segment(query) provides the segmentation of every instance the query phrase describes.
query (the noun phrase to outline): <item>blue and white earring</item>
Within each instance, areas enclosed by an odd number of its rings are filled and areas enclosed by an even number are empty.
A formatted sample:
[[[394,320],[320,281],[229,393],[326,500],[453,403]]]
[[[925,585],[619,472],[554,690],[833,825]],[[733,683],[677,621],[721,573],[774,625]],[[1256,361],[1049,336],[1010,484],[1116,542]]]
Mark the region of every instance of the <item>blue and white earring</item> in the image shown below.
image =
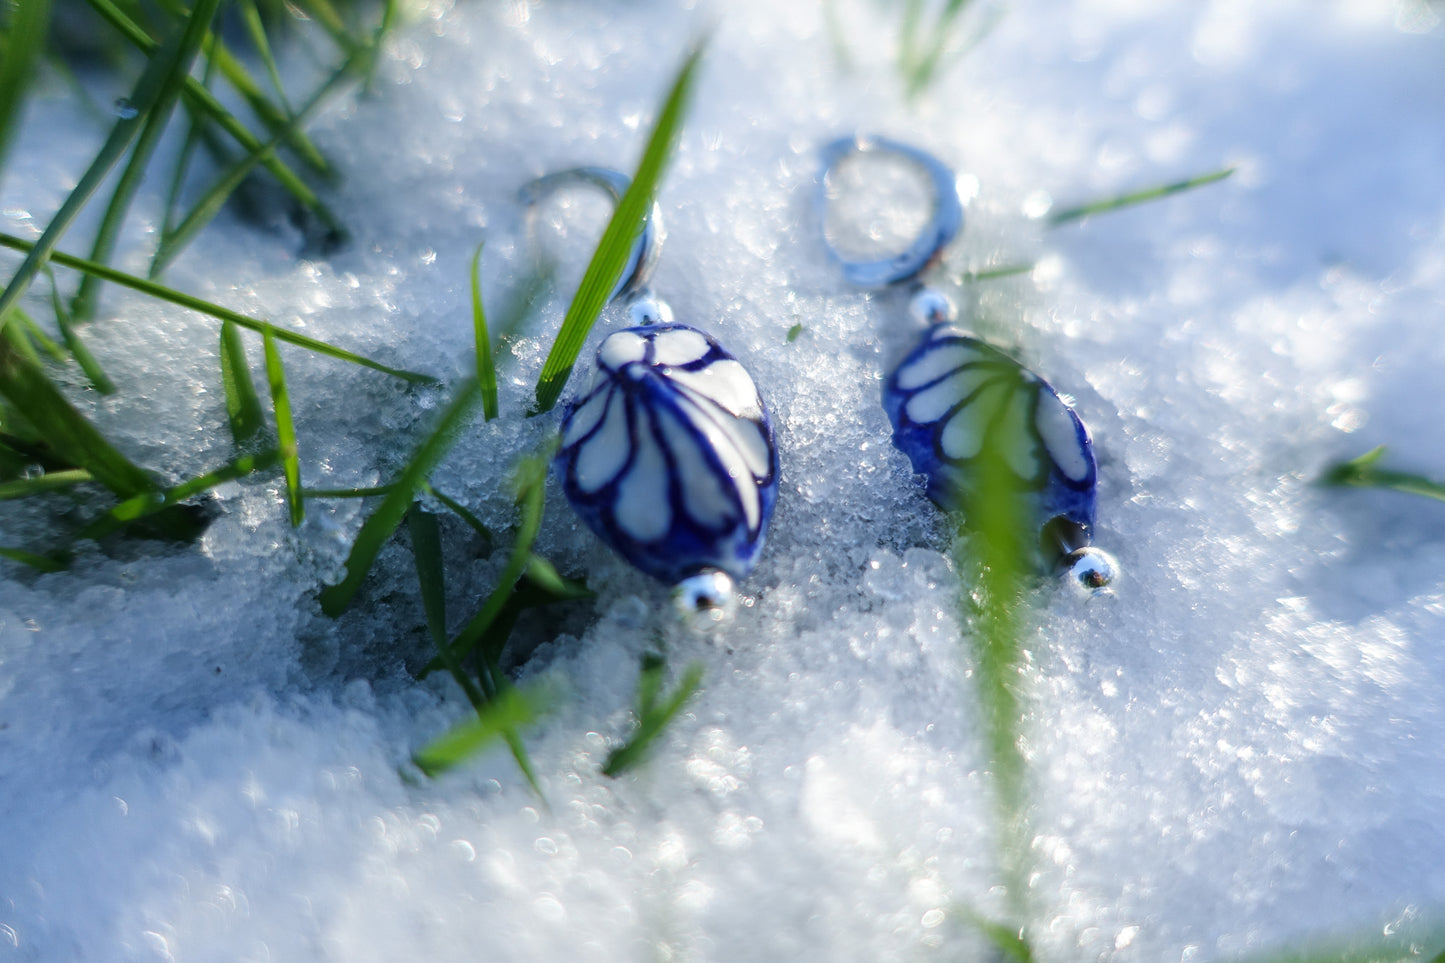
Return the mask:
[[[988,441],[991,450],[1000,452],[1018,491],[1024,493],[1040,530],[1038,562],[1058,569],[1072,585],[1089,594],[1108,593],[1119,566],[1108,553],[1091,545],[1096,519],[1097,467],[1090,433],[1071,405],[1050,384],[1006,355],[954,326],[956,311],[947,295],[918,281],[963,227],[963,207],[953,172],[934,157],[907,144],[883,138],[846,138],[824,145],[817,195],[818,221],[823,225],[830,200],[830,179],[840,163],[857,154],[872,152],[893,155],[920,168],[930,181],[934,197],[931,220],[902,253],[873,261],[846,258],[823,231],[823,242],[830,257],[851,283],[870,290],[915,284],[909,314],[929,327],[919,342],[884,381],[883,405],[892,423],[894,444],[909,457],[915,471],[926,476],[929,497],[944,510],[967,512],[978,483],[978,458]]]
[[[577,516],[617,553],[645,573],[673,586],[673,600],[686,619],[696,624],[720,621],[733,606],[735,582],[751,573],[760,555],[778,493],[779,464],[769,413],[748,371],[708,333],[673,321],[672,309],[652,295],[647,285],[665,233],[655,204],[611,299],[627,302],[633,326],[612,333],[598,346],[593,383],[566,403],[554,469]],[[604,189],[616,203],[630,183],[624,174],[591,166],[549,175],[524,187],[523,201],[531,204],[565,180],[580,180]]]

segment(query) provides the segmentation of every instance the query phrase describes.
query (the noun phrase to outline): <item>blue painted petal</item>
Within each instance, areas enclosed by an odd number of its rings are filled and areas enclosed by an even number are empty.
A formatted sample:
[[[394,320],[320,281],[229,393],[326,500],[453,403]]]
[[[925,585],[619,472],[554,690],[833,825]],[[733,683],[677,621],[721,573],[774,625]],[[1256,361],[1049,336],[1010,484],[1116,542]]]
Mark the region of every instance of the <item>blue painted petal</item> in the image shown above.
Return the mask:
[[[562,425],[562,444],[554,463],[566,495],[581,519],[617,552],[647,574],[673,584],[706,568],[719,568],[740,580],[755,567],[777,497],[778,461],[769,415],[748,372],[708,334],[679,323],[626,328],[607,337],[597,351],[598,376],[593,388],[567,406]]]
[[[934,326],[884,383],[883,403],[894,427],[894,444],[908,456],[916,472],[927,476],[929,496],[943,508],[965,510],[975,483],[976,460],[986,436],[1002,447],[1005,459],[1021,491],[1028,493],[1040,526],[1061,515],[1091,533],[1095,521],[1097,469],[1089,430],[1052,386],[1004,354],[950,325]]]

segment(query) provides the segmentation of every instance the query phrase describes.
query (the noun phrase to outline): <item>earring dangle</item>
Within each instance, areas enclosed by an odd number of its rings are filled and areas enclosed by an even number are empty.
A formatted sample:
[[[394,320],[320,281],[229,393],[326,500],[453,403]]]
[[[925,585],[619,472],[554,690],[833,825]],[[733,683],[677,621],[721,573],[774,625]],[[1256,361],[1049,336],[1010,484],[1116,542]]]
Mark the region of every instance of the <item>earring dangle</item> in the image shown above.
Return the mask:
[[[873,152],[895,156],[923,170],[935,195],[930,221],[905,250],[896,255],[871,261],[846,258],[822,230],[824,248],[851,283],[869,289],[884,289],[911,283],[917,286],[909,304],[910,314],[929,328],[884,382],[882,402],[893,426],[893,444],[908,456],[915,471],[927,477],[927,495],[944,510],[967,512],[978,487],[979,457],[986,443],[1001,455],[1016,490],[1024,494],[1040,528],[1038,561],[1057,568],[1073,586],[1090,595],[1107,593],[1119,566],[1108,553],[1091,545],[1096,517],[1097,468],[1090,432],[1071,405],[1047,382],[995,348],[955,327],[956,310],[947,295],[918,281],[963,227],[963,207],[952,170],[928,153],[891,139],[848,137],[824,145],[817,194],[818,218],[821,225],[829,203],[829,182],[838,165],[854,155]]]
[[[779,464],[769,413],[748,371],[708,333],[674,321],[670,306],[653,296],[647,285],[664,237],[659,209],[653,205],[611,300],[627,302],[632,325],[607,336],[596,351],[596,370],[590,386],[566,403],[561,424],[561,444],[553,464],[566,496],[581,520],[616,552],[641,571],[673,586],[674,602],[687,620],[704,625],[724,619],[734,602],[734,580],[748,576],[758,560],[777,497]],[[587,167],[551,174],[524,187],[522,198],[529,206],[566,181],[580,181],[602,188],[616,203],[630,184],[626,175],[604,168]]]

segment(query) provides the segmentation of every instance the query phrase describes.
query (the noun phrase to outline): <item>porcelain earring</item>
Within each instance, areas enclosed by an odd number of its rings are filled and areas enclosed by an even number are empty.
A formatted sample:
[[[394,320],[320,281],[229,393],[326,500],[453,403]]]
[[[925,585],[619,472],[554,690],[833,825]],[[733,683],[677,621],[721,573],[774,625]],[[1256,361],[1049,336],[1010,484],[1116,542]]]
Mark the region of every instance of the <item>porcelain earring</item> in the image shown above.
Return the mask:
[[[967,512],[978,485],[978,457],[987,443],[1002,456],[1013,483],[1026,497],[1040,531],[1038,561],[1061,571],[1072,585],[1089,594],[1107,593],[1119,570],[1112,556],[1091,544],[1096,520],[1097,467],[1090,432],[1069,403],[1050,384],[1009,357],[954,325],[956,310],[947,295],[918,281],[963,227],[963,209],[953,172],[930,154],[892,139],[849,137],[824,145],[816,199],[820,226],[830,202],[829,181],[840,163],[855,155],[869,152],[893,155],[923,170],[935,195],[930,220],[901,254],[872,261],[846,258],[823,232],[823,246],[849,282],[869,290],[915,284],[909,314],[928,327],[919,342],[885,380],[882,400],[893,426],[893,443],[909,457],[915,471],[927,477],[928,496],[943,509]]]
[[[708,333],[674,321],[671,309],[647,289],[664,234],[659,210],[654,204],[611,299],[627,303],[632,325],[607,336],[598,348],[592,383],[565,405],[554,468],[578,517],[618,554],[645,573],[673,586],[674,603],[689,621],[705,623],[724,619],[734,603],[734,583],[753,571],[763,546],[778,492],[779,463],[769,413],[748,371]],[[523,200],[530,205],[565,181],[581,181],[604,189],[615,203],[630,185],[626,175],[604,168],[586,167],[549,175],[524,187]]]

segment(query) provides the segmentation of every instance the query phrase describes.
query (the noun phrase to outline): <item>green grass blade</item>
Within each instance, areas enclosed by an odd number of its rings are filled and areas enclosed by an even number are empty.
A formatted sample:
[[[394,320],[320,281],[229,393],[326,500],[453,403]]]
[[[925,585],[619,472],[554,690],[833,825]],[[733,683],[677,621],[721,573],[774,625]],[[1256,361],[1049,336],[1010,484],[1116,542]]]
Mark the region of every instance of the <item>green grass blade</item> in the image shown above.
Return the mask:
[[[966,923],[984,935],[993,945],[998,954],[996,959],[1002,963],[1033,963],[1035,958],[1031,947],[1020,930],[990,920],[970,908],[961,906],[955,910]]]
[[[257,437],[264,424],[264,410],[254,384],[239,327],[232,322],[223,321],[220,334],[220,363],[228,422],[234,442],[239,447],[243,447]]]
[[[370,56],[369,50],[354,55],[341,65],[313,95],[303,107],[272,139],[233,164],[197,203],[183,220],[160,242],[149,272],[152,277],[158,276],[204,226],[214,219],[226,202],[258,165],[263,164],[292,132],[299,130],[325,101],[357,73],[362,59]]]
[[[553,700],[547,691],[538,689],[509,688],[491,702],[477,709],[476,716],[455,727],[414,754],[413,761],[427,776],[434,778],[462,764],[493,743],[506,740],[520,729],[534,724],[545,715]]]
[[[149,475],[124,456],[68,402],[40,368],[15,350],[8,331],[0,340],[0,392],[25,418],[50,450],[74,467],[88,469],[97,481],[122,497],[157,492],[159,488]]]
[[[533,553],[528,558],[524,578],[533,586],[550,596],[552,600],[561,601],[594,598],[596,594],[583,582],[563,577],[548,559]]]
[[[663,172],[674,149],[684,121],[704,47],[699,43],[686,57],[665,100],[631,184],[618,203],[580,283],[544,365],[537,386],[534,413],[549,411],[559,398],[587,336],[620,279],[632,247],[651,208]]]
[[[965,272],[960,279],[964,283],[987,281],[1001,279],[1031,273],[1037,265],[1033,262],[1027,263],[1007,264],[994,267]]]
[[[479,399],[479,389],[474,379],[465,379],[443,411],[437,425],[418,448],[377,509],[362,525],[347,559],[345,576],[340,583],[324,588],[320,594],[321,607],[326,614],[334,617],[344,611],[360,587],[382,546],[401,522],[425,479],[451,448],[459,431]]]
[[[113,191],[95,238],[90,260],[105,264],[111,259],[123,222],[172,114],[221,0],[197,0],[173,53],[169,53],[169,44],[162,46],[152,57],[166,62],[156,97],[143,113],[143,123],[120,179]],[[91,274],[82,278],[71,312],[78,322],[93,318],[99,294],[100,280]]]
[[[436,516],[424,510],[420,504],[414,502],[407,514],[408,530],[428,629],[439,650],[446,647],[445,569],[441,548],[440,531]]]
[[[482,402],[485,420],[490,421],[498,416],[498,388],[496,371],[482,298],[480,276],[480,260],[484,245],[479,244],[471,261],[470,276],[477,379],[482,391]]]
[[[282,110],[288,119],[295,115],[290,105],[259,9],[254,0],[236,0],[241,18],[251,42],[262,62]]]
[[[50,282],[52,309],[56,317],[57,325],[68,350],[94,388],[103,395],[115,394],[115,387],[76,331],[67,310],[51,265],[47,263],[44,268]]]
[[[480,536],[484,543],[483,554],[490,554],[493,537],[493,533],[476,515],[459,502],[427,483],[423,485],[423,489],[426,493],[435,498],[460,518]]]
[[[514,586],[528,568],[532,555],[531,548],[541,524],[545,495],[546,459],[532,458],[524,461],[519,470],[519,502],[521,506],[521,518],[509,558],[497,583],[479,611],[464,627],[450,646],[452,657],[458,660],[465,658],[487,635],[508,602]]]
[[[320,489],[302,488],[302,494],[307,498],[364,498],[385,495],[391,492],[395,486],[389,485],[383,485],[374,487],[342,489]]]
[[[62,562],[50,557],[15,548],[5,547],[0,547],[0,557],[32,567],[42,572],[49,573],[64,571],[67,566]]]
[[[14,131],[18,128],[29,83],[36,76],[38,59],[45,49],[51,6],[50,0],[18,0],[5,37],[4,57],[0,57],[0,173],[3,173],[8,150]]]
[[[650,663],[645,656],[643,669],[639,681],[639,723],[636,731],[628,742],[611,753],[602,769],[605,776],[616,777],[634,768],[642,762],[654,743],[701,685],[704,670],[701,663],[694,663],[688,667],[671,696],[658,706],[657,701],[661,688],[661,675],[666,669],[661,659],[654,656]]]
[[[7,482],[0,482],[0,500],[22,498],[45,492],[68,487],[95,480],[91,473],[83,469],[71,469],[44,473],[40,475]]]
[[[298,527],[304,519],[304,499],[301,492],[299,459],[297,441],[282,360],[273,335],[268,328],[263,335],[265,362],[276,424],[278,445],[281,456],[287,492],[290,522],[293,527]]]
[[[168,44],[156,49],[130,95],[129,104],[135,113],[118,117],[106,141],[87,170],[40,237],[29,249],[27,256],[0,296],[0,327],[4,324],[8,310],[27,289],[36,274],[46,262],[62,237],[140,132],[153,107],[163,95],[166,86],[184,60],[187,46],[193,39],[193,30],[179,31]],[[204,0],[212,10],[219,0]]]
[[[1354,459],[1337,463],[1327,468],[1319,480],[1319,484],[1329,487],[1383,488],[1445,501],[1445,485],[1420,475],[1375,467],[1387,451],[1386,446],[1381,445]]]
[[[177,155],[164,205],[159,244],[164,245],[174,228],[176,210],[197,149],[204,141],[202,126],[202,116],[188,99],[186,114],[187,119],[185,136],[180,150]],[[218,39],[213,32],[209,38],[205,59],[205,67],[200,83],[207,88],[211,87],[216,61],[214,49]],[[149,275],[153,280],[156,276],[153,262]]]
[[[168,490],[137,495],[118,504],[106,514],[82,529],[77,538],[98,540],[130,524],[159,515],[172,509],[187,499],[192,498],[221,484],[275,467],[280,461],[280,453],[274,449],[258,453],[243,455],[218,469],[184,481]],[[173,533],[167,536],[189,538],[190,534],[181,526],[162,526],[160,530],[183,528],[179,536]]]
[[[99,276],[106,280],[151,296],[239,326],[263,334],[269,329],[277,340],[330,357],[362,366],[414,383],[435,384],[437,379],[427,375],[391,367],[322,341],[248,317],[221,306],[113,268],[53,250],[48,257],[53,263]],[[0,232],[0,246],[24,252],[33,252],[38,244]]]
[[[361,45],[352,34],[335,8],[326,0],[296,0],[295,7],[322,27],[339,47],[349,52],[353,52]]]
[[[1228,167],[1210,173],[1069,208],[1051,214],[1047,219],[1048,226],[1055,227],[1099,213],[1109,212],[1156,200],[1226,179],[1234,173],[1236,168]]]
[[[187,99],[199,113],[210,118],[245,150],[253,152],[259,149],[260,141],[199,82],[188,78],[185,89]],[[310,187],[278,157],[270,156],[262,162],[280,185],[304,207],[316,215],[330,229],[341,231],[341,224]],[[157,45],[150,37],[110,0],[86,0],[94,9],[132,43],[148,55]]]
[[[69,356],[63,347],[52,339],[28,313],[14,309],[15,323],[25,339],[23,349],[29,358],[39,364],[41,359],[36,349],[42,350],[53,362],[62,363],[69,360]]]

